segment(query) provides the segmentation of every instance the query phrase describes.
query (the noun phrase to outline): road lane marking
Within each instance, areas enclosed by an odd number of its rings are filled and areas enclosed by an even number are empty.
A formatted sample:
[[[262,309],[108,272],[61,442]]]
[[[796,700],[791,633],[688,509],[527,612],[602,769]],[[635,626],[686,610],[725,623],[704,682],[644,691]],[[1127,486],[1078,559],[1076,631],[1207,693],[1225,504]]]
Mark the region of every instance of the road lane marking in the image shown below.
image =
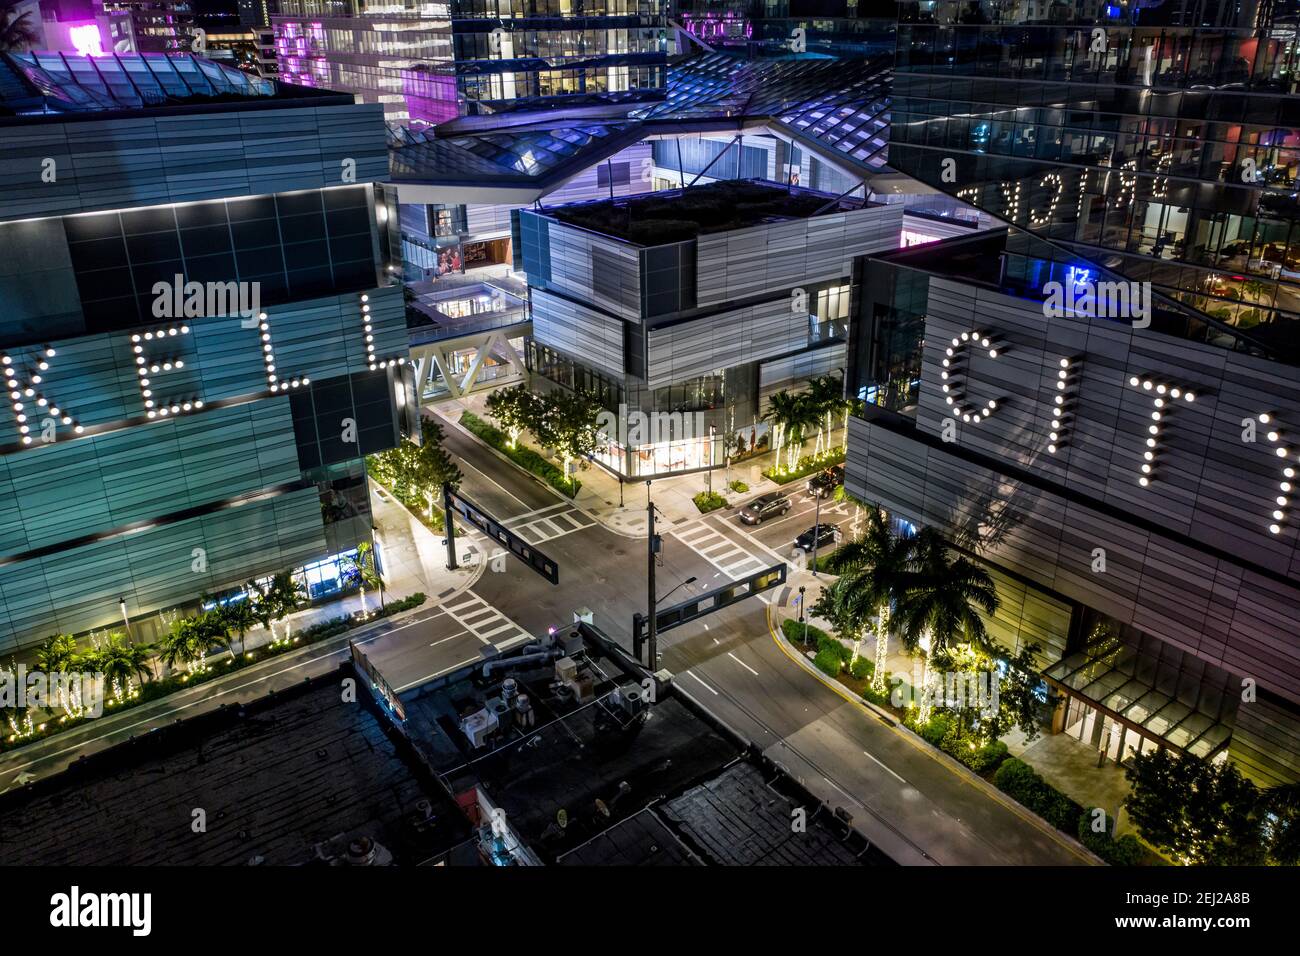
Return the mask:
[[[755,676],[759,676],[757,671],[741,660],[732,652],[727,652],[729,657],[731,657],[735,662],[739,664]]]
[[[900,782],[907,785],[907,781],[897,773],[873,755],[863,749],[863,754]]]
[[[713,688],[706,683],[692,672],[688,671],[687,673],[694,679],[704,687],[716,696],[718,695],[718,691]]]
[[[450,666],[434,673],[403,685],[395,689],[395,693],[399,694],[412,688],[420,685],[452,671],[481,660],[478,656]]]
[[[460,637],[469,635],[469,631],[460,631],[450,636],[430,643],[429,646],[434,647]]]
[[[1012,799],[1002,797],[999,791],[992,788],[986,789],[973,782],[943,761],[929,744],[896,728],[892,728],[894,733],[905,742],[946,770],[958,780],[1009,811],[1034,827],[1078,858],[1091,865],[1097,862],[1092,855],[1064,837],[1056,828]],[[770,605],[766,613],[769,635],[780,651],[796,666],[868,717],[878,717],[877,713],[862,701],[853,697],[840,685],[802,666],[789,648],[783,638],[779,637],[772,622]],[[973,835],[979,839],[983,838],[972,831]]]
[[[525,508],[529,507],[527,503],[511,492],[480,469],[471,463],[468,459],[461,457],[460,463],[472,469],[505,494],[517,502]]]
[[[566,502],[558,502],[551,505],[508,518],[501,522],[503,525],[508,527],[531,518],[571,506]]]
[[[23,771],[38,764],[83,748],[89,744],[104,740],[140,726],[154,722],[223,696],[272,679],[281,675],[330,658],[343,656],[349,653],[346,646],[294,663],[289,666],[239,684],[219,689],[215,694],[201,696],[195,700],[160,710],[139,720],[113,728],[103,734],[90,737],[55,751],[34,757],[26,763],[9,768],[0,768],[0,778]],[[413,625],[431,621],[433,616],[411,620],[390,630],[354,641],[358,644],[367,644]],[[443,608],[439,605],[433,609],[442,614]],[[176,693],[184,693],[192,688],[187,688]],[[196,690],[205,685],[197,685],[192,689]],[[263,664],[275,659],[270,657]]]

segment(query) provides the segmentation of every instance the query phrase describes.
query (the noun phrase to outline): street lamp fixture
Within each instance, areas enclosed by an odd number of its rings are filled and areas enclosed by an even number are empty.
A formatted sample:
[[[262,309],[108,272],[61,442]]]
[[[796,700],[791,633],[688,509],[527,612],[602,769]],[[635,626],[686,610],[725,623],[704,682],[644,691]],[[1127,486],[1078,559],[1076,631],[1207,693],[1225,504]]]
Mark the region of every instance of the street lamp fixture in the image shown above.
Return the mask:
[[[696,576],[691,576],[678,584],[668,592],[656,601],[656,606],[661,603],[677,590],[684,586],[692,584],[696,582],[697,578]]]
[[[127,608],[126,598],[124,596],[119,599],[119,609],[121,614],[128,639],[135,643],[131,632],[130,623]]]

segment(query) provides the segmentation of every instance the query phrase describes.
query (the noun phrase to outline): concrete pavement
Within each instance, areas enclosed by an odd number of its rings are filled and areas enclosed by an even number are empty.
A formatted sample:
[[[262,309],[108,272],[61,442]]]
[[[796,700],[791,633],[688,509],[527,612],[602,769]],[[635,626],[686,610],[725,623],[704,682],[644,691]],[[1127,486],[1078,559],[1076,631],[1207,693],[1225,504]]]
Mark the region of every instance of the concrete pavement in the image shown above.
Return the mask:
[[[1095,861],[1079,846],[957,764],[824,683],[784,652],[768,622],[769,606],[790,592],[770,592],[661,635],[662,665],[673,671],[678,686],[777,760],[827,803],[845,807],[862,831],[900,862],[951,864],[1083,864]],[[644,545],[594,523],[553,536],[541,546],[560,566],[560,586],[556,588],[513,561],[506,573],[485,573],[472,592],[506,612],[529,633],[570,622],[575,608],[589,606],[598,625],[616,639],[629,642],[632,614],[646,607]],[[727,541],[762,563],[780,552],[727,525],[728,514],[719,514],[709,525],[727,540],[721,546],[693,546],[692,521],[669,525],[657,574],[660,596],[692,575],[699,580],[681,590],[694,593],[746,574]],[[507,521],[527,523],[564,499],[516,468],[499,469],[492,451],[457,429],[448,429],[448,447],[467,465],[466,493],[491,498],[509,511],[496,514]],[[781,546],[786,531],[770,531],[770,540]]]

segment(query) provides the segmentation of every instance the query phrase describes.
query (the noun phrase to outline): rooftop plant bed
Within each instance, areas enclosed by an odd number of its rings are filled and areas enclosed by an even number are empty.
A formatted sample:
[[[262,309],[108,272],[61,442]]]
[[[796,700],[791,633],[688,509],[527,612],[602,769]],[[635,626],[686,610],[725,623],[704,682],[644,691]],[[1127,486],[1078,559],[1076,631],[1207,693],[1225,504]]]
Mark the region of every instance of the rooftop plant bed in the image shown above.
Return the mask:
[[[754,226],[773,219],[795,219],[811,217],[830,201],[826,196],[764,183],[739,180],[727,180],[700,186],[631,198],[561,207],[548,211],[551,216],[562,222],[644,245],[655,245],[688,240],[703,234],[730,231]]]

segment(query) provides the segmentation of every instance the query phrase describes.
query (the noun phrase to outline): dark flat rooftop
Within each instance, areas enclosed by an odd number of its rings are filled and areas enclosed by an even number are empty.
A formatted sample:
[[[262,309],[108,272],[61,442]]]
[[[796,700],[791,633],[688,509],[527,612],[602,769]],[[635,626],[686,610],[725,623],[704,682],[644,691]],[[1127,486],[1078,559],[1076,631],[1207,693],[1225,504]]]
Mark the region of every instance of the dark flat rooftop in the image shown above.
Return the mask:
[[[704,862],[689,850],[651,809],[647,808],[613,826],[558,859],[559,865],[574,866],[610,865],[615,866],[702,866]]]
[[[204,715],[97,755],[24,791],[12,791],[0,797],[0,865],[241,865],[260,855],[268,865],[310,863],[317,843],[368,836],[393,853],[396,863],[418,863],[467,839],[470,829],[456,806],[442,792],[423,785],[369,707],[341,702],[338,676],[331,675],[244,708]],[[436,821],[429,827],[417,825],[413,817],[424,812],[420,802],[428,801]],[[198,807],[206,811],[206,833],[191,831],[192,812]]]
[[[864,861],[827,826],[814,807],[807,807],[807,830],[795,831],[794,812],[799,804],[769,786],[758,769],[750,763],[738,763],[712,779],[671,800],[659,812],[678,829],[689,845],[699,848],[710,860],[721,865],[751,866],[756,865],[858,865]]]
[[[593,201],[546,208],[544,213],[554,219],[589,230],[643,245],[655,245],[688,240],[704,234],[737,230],[773,221],[801,219],[864,206],[860,199],[840,199],[824,193],[757,180],[721,180],[714,183],[623,198]]]
[[[866,844],[795,783],[725,731],[693,703],[666,689],[640,719],[628,720],[609,695],[636,676],[589,641],[577,660],[586,661],[596,679],[589,702],[581,703],[557,690],[552,663],[524,664],[485,680],[478,665],[403,696],[411,738],[457,799],[478,790],[504,812],[511,829],[543,862],[565,865],[663,866],[668,865],[851,865],[888,863],[881,854],[866,851]],[[537,716],[533,727],[515,726],[486,746],[474,750],[456,722],[497,695],[501,679],[516,679],[520,694],[527,694]],[[792,813],[797,806],[807,807],[807,830],[795,832]]]

